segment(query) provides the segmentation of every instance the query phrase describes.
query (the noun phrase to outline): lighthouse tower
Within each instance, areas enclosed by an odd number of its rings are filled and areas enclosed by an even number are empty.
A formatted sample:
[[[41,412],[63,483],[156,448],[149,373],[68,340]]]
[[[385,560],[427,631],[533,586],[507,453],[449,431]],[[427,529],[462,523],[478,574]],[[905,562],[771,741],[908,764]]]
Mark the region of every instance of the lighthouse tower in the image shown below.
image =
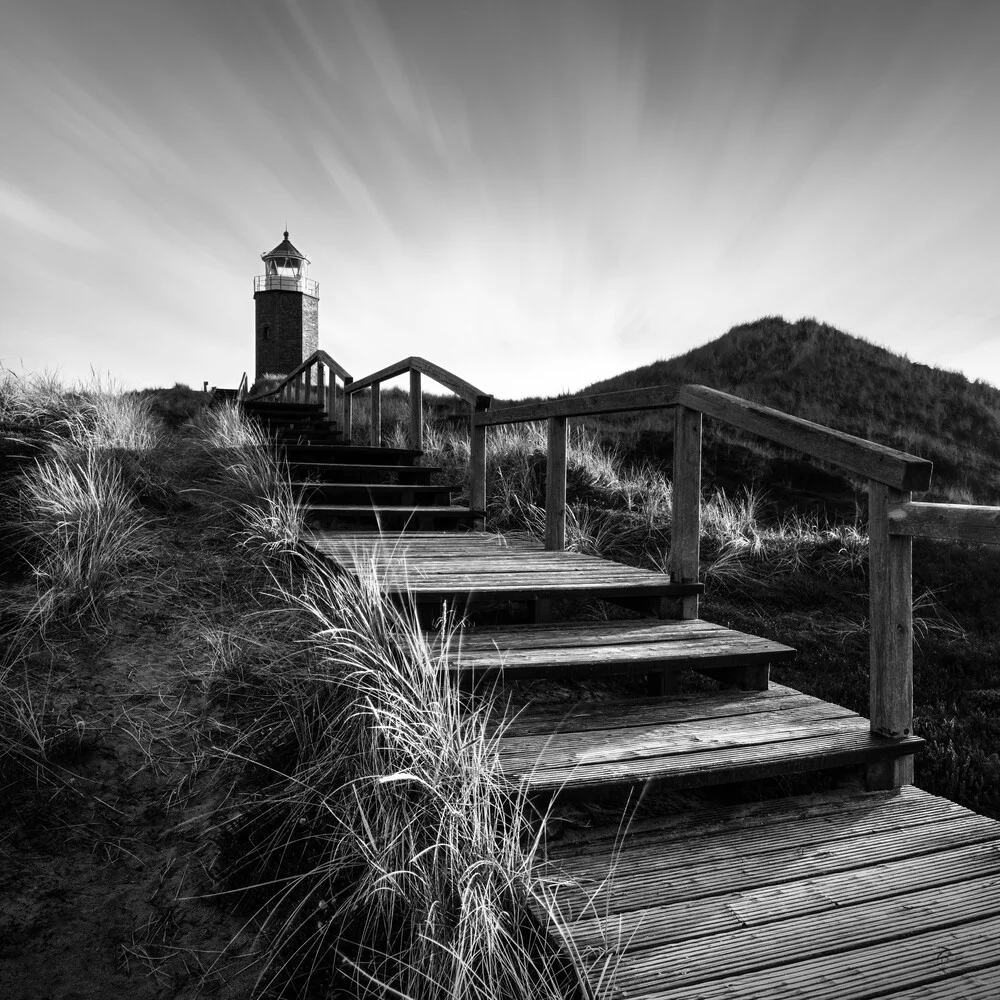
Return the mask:
[[[255,322],[255,373],[257,380],[263,375],[287,375],[318,349],[318,314],[319,284],[306,276],[309,261],[289,240],[289,233],[285,230],[283,241],[270,251],[260,254],[265,266],[265,273],[254,278]]]

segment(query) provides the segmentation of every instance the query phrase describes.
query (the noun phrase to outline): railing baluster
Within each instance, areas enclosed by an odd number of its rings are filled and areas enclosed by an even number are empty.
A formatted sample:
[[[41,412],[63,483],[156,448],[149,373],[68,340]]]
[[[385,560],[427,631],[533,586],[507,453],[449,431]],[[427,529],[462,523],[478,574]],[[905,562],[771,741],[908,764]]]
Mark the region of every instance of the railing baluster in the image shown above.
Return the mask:
[[[888,515],[889,504],[909,502],[911,493],[869,480],[869,584],[870,606],[870,716],[872,734],[898,739],[913,734],[913,638],[912,615],[912,540],[910,536],[890,535]],[[914,782],[913,756],[909,755],[871,765],[868,770],[868,785],[873,788],[890,788]]]
[[[371,402],[370,406],[371,420],[371,445],[374,447],[381,447],[381,393],[380,382],[375,381],[371,385]]]
[[[345,436],[348,441],[352,440],[353,436],[353,405],[354,393],[347,393],[347,386],[345,382],[343,401],[343,424],[345,428]]]
[[[321,364],[317,363],[316,395],[317,401],[321,406],[325,406],[325,367]],[[328,420],[331,416],[328,412]]]
[[[561,551],[565,548],[566,520],[567,419],[563,417],[549,417],[547,423],[547,457],[545,509],[546,515],[545,546],[547,550]]]
[[[410,396],[410,429],[409,433],[410,447],[417,450],[421,450],[423,446],[423,418],[421,376],[419,371],[411,369],[409,374]]]
[[[677,405],[674,412],[674,437],[671,544],[667,560],[672,583],[698,583],[700,573],[700,526],[702,413]],[[682,597],[681,617],[685,619],[698,618],[698,595]]]
[[[470,423],[470,485],[469,489],[470,507],[473,511],[486,511],[486,425],[476,425],[473,418]],[[475,518],[475,526],[477,530],[485,530],[485,518],[480,515]],[[473,417],[476,411],[473,405]]]

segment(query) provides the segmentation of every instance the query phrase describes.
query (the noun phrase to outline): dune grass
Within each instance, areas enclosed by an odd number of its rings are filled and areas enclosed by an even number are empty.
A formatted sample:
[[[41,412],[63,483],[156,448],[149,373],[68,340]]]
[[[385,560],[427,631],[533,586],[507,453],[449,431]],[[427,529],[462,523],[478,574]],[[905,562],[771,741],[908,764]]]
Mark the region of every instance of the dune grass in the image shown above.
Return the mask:
[[[252,688],[253,720],[239,725],[239,738],[223,752],[222,786],[239,789],[219,810],[229,864],[224,878],[229,891],[250,899],[270,956],[258,985],[264,993],[284,988],[330,990],[336,984],[362,997],[560,998],[571,994],[575,975],[534,926],[550,895],[539,859],[539,825],[530,822],[527,806],[501,773],[497,756],[498,705],[462,692],[441,664],[454,633],[446,626],[429,642],[411,610],[397,608],[383,596],[373,566],[359,565],[352,576],[319,564],[303,563],[293,587],[276,582],[270,595],[285,638],[284,655],[263,657],[256,643],[227,642],[215,675],[217,694],[231,705],[230,685]]]

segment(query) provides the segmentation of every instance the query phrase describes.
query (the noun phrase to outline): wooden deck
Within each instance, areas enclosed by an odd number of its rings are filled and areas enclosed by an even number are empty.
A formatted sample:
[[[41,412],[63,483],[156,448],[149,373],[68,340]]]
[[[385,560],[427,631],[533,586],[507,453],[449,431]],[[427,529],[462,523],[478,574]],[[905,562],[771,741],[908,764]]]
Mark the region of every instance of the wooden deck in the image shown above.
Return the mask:
[[[765,692],[728,691],[576,704],[568,709],[530,706],[519,715],[500,739],[500,756],[505,772],[534,791],[577,789],[654,780],[663,786],[695,787],[819,769],[862,765],[882,758],[913,753],[924,742],[917,737],[889,741],[871,735],[868,721],[851,711],[773,683]]]
[[[545,543],[483,534],[403,531],[432,525],[390,508],[417,501],[399,492],[408,485],[429,485],[435,471],[416,464],[417,451],[285,442],[293,474],[324,485],[299,487],[332,512],[368,526],[374,502],[384,507],[381,523],[402,533],[316,531],[304,545],[350,572],[375,572],[387,594],[416,604],[424,618],[442,604],[471,614],[442,665],[454,673],[506,685],[528,703],[498,738],[500,764],[513,781],[557,812],[609,786],[701,787],[835,767],[842,787],[827,794],[765,801],[749,807],[691,808],[691,792],[678,812],[621,828],[585,830],[548,847],[556,912],[551,929],[587,970],[589,1000],[981,1000],[1000,997],[1000,824],[913,788],[913,713],[911,536],[924,535],[1000,543],[1000,509],[913,503],[910,492],[929,489],[931,462],[700,385],[658,386],[490,409],[490,396],[424,359],[412,357],[357,381],[318,351],[279,386],[282,405],[313,395],[339,414],[334,376],[343,379],[343,430],[351,437],[350,395],[369,388],[377,446],[381,381],[410,372],[410,444],[422,443],[421,374],[438,380],[468,401],[472,412],[468,488],[472,525],[486,506],[487,432],[491,426],[546,420]],[[698,619],[701,521],[701,440],[703,415],[831,464],[866,481],[869,501],[870,722],[853,712],[768,681],[769,665],[794,652],[778,643],[721,628]],[[674,410],[674,446],[668,574],[566,552],[568,417],[662,408]],[[577,703],[547,704],[545,692],[575,679],[648,672],[657,697],[582,694]],[[650,617],[622,622],[550,622],[561,597],[600,598]],[[473,617],[478,605],[525,602],[536,624],[485,627]],[[667,681],[692,668],[719,680],[682,694]],[[640,690],[615,676],[616,691]],[[422,498],[435,508],[434,490]]]
[[[509,681],[539,677],[563,677],[574,679],[638,672],[696,669],[718,675],[730,667],[766,665],[795,657],[795,650],[778,643],[700,620],[661,620],[641,619],[555,622],[544,624],[466,629],[447,652],[447,665],[455,673],[490,677],[497,675]]]
[[[557,896],[564,932],[588,962],[595,996],[655,1000],[865,1000],[881,996],[899,1000],[993,1000],[1000,995],[1000,824],[909,786],[895,791],[798,797],[679,815],[640,824],[622,838],[617,828],[589,832],[551,850],[553,873],[562,882]]]
[[[383,534],[376,532],[316,532],[304,542],[311,549],[348,567],[363,566],[376,571],[387,594],[409,594],[417,604],[438,601],[528,600],[572,596],[584,596],[617,601],[648,598],[678,597],[703,591],[701,584],[673,584],[666,575],[576,553],[548,551],[534,539],[482,533],[414,532]]]

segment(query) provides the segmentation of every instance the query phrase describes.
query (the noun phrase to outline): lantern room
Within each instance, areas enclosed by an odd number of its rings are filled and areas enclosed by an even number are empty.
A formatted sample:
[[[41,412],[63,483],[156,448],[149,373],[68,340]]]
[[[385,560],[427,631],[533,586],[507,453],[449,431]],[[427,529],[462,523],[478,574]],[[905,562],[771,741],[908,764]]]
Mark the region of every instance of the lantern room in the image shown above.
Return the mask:
[[[270,251],[260,254],[265,266],[265,274],[255,277],[254,291],[294,291],[317,297],[319,293],[318,283],[307,277],[307,269],[310,262],[289,240],[289,233],[285,230],[283,241]]]

